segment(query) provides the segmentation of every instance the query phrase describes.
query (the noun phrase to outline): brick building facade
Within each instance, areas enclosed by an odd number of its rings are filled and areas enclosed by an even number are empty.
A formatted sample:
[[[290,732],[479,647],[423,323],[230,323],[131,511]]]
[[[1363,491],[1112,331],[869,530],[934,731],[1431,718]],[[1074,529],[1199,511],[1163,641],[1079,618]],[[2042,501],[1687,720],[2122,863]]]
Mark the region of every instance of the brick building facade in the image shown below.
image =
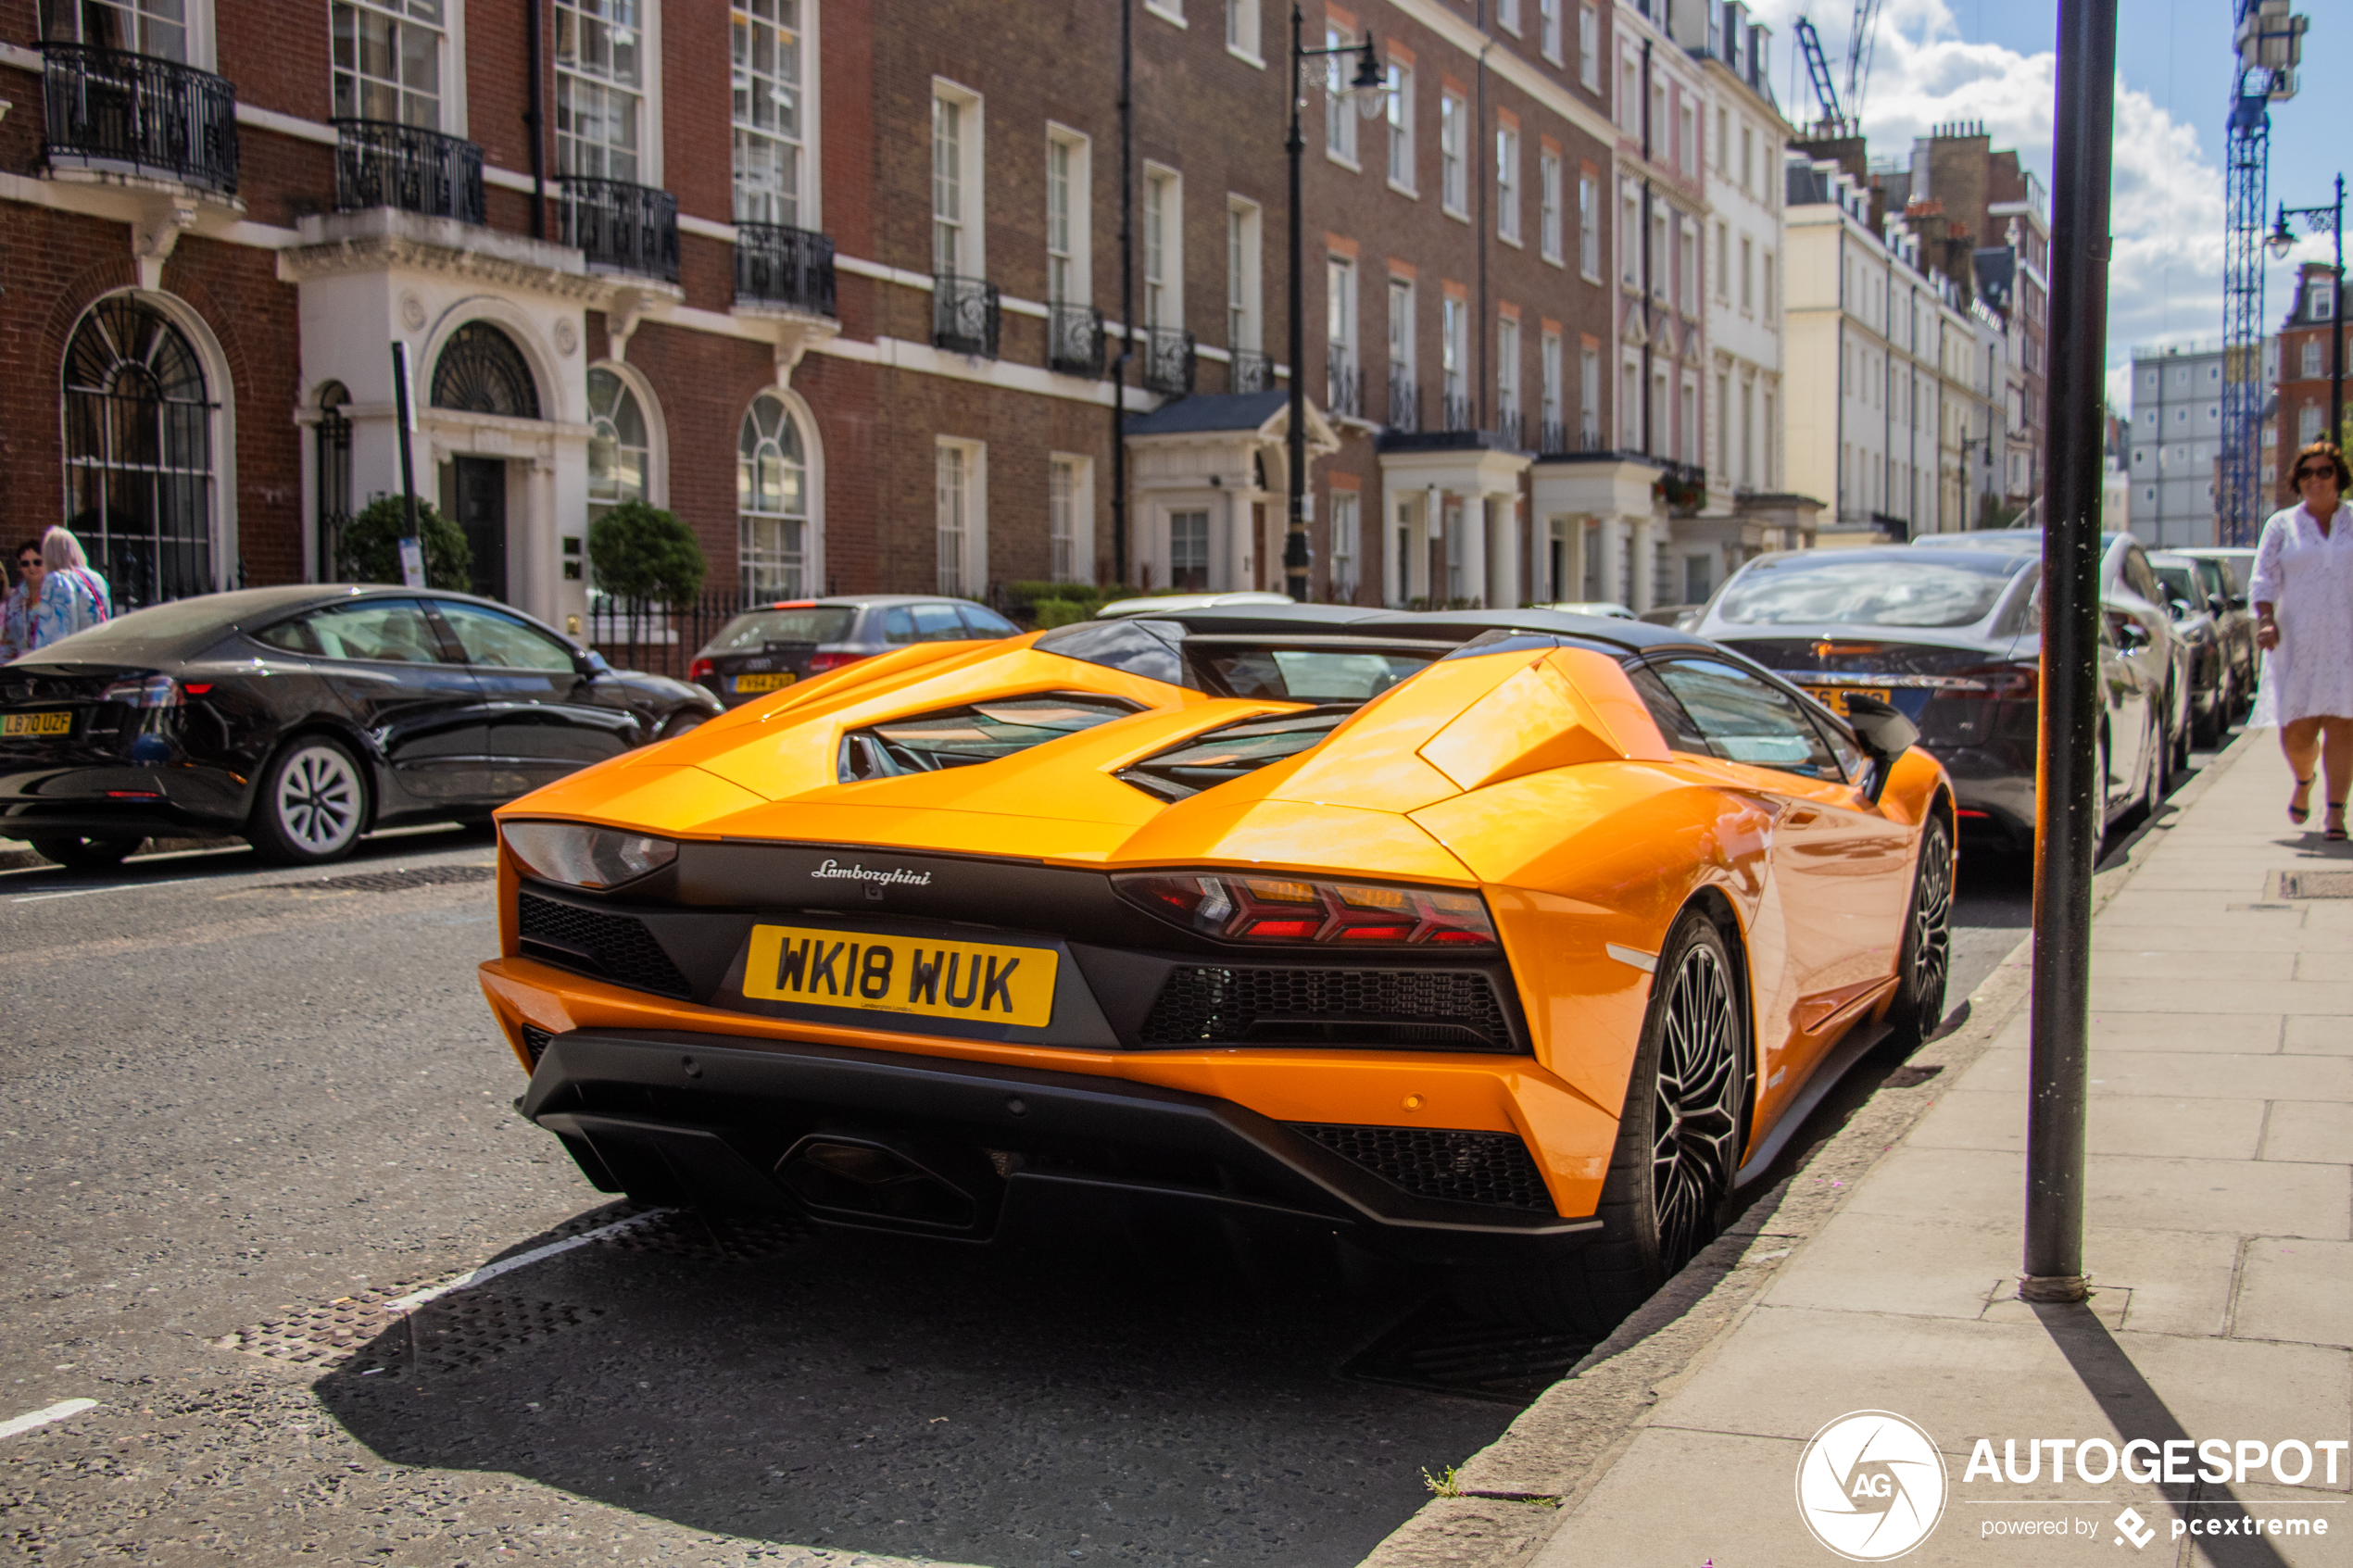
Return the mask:
[[[2312,441],[2331,437],[2329,418],[2336,360],[2332,352],[2332,327],[2337,319],[2336,281],[2334,269],[2324,262],[2305,262],[2300,268],[2293,297],[2277,338],[2277,378],[2274,418],[2269,423],[2272,437],[2263,454],[2263,478],[2274,509],[2293,506],[2300,499],[2293,481],[2294,455]],[[2347,342],[2347,371],[2353,373],[2353,341]]]

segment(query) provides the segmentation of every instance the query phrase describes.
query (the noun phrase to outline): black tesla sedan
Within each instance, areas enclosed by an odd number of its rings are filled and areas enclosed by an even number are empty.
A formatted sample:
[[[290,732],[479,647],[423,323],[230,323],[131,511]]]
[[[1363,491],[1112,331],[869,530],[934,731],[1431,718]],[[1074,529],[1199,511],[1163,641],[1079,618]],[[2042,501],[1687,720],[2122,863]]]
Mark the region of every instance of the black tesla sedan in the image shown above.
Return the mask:
[[[407,820],[471,819],[573,770],[683,731],[721,711],[719,701],[695,684],[611,667],[531,618],[491,601],[443,591],[315,584],[225,592],[131,612],[0,667],[0,836],[24,838],[49,859],[82,867],[117,863],[149,835],[230,832],[279,860],[320,863],[346,854],[363,831]]]
[[[2040,652],[2039,555],[2009,550],[1889,547],[1765,555],[1742,566],[1711,602],[1697,632],[1748,655],[1838,712],[1857,690],[1890,701],[1919,727],[1921,746],[1944,764],[1954,782],[1962,838],[2000,848],[2031,848],[2035,813]],[[2111,616],[2103,618],[2100,659],[2105,708],[2099,742],[2105,785],[2102,827],[2160,798],[2166,775],[2166,671],[2119,648]]]

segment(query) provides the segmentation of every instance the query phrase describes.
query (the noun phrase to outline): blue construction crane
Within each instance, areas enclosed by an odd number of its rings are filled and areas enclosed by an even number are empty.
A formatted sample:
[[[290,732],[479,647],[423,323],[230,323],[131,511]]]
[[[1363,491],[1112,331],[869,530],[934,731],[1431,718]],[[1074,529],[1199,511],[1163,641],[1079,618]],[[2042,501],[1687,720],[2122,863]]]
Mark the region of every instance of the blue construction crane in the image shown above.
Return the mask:
[[[1808,19],[1801,15],[1794,26],[1813,89],[1821,111],[1819,127],[1825,134],[1837,135],[1845,133],[1846,122],[1818,35]]]
[[[1822,113],[1817,130],[1822,134],[1836,136],[1860,134],[1863,98],[1871,67],[1876,22],[1882,0],[1856,0],[1847,42],[1845,89],[1843,97],[1834,84],[1819,37],[1809,19],[1801,15],[1794,25],[1813,90]]]
[[[2226,254],[2224,287],[2224,370],[2216,496],[2219,540],[2228,546],[2250,546],[2268,508],[2260,479],[2260,433],[2266,390],[2262,347],[2265,332],[2263,247],[2268,184],[2269,104],[2295,96],[2306,18],[2290,14],[2291,0],[2234,0],[2237,64],[2230,107],[2226,170]]]

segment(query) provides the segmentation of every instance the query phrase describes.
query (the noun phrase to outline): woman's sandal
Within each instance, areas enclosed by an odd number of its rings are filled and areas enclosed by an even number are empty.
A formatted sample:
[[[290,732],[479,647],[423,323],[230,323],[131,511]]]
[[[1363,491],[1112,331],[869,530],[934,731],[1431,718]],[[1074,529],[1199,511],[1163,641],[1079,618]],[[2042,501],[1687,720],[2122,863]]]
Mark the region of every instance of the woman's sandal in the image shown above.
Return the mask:
[[[2287,816],[2292,824],[2301,826],[2309,821],[2309,804],[2303,803],[2309,801],[2309,791],[2313,782],[2312,778],[2307,777],[2295,780],[2295,790],[2287,809]]]
[[[2325,828],[2322,835],[2324,842],[2347,842],[2348,837],[2345,821],[2345,802],[2326,802]]]

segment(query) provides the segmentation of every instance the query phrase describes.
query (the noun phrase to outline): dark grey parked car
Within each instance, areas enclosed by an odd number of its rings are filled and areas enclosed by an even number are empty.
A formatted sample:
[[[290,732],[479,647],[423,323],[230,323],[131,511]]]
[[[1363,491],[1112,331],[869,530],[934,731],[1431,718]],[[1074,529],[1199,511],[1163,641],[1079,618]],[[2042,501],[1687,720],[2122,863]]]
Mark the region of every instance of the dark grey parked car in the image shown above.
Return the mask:
[[[709,693],[681,681],[611,667],[535,620],[488,599],[429,590],[317,584],[239,590],[132,611],[0,667],[0,836],[27,838],[45,858],[77,867],[118,863],[149,835],[239,833],[267,856],[296,862],[329,861],[347,853],[362,831],[399,821],[486,818],[493,808],[586,765],[681,733],[722,710]]]
[[[2040,655],[2039,557],[2023,551],[1880,547],[1767,555],[1744,564],[1715,596],[1695,631],[1759,662],[1842,715],[1852,694],[1862,693],[1889,701],[1919,728],[1919,745],[1944,764],[1954,782],[1962,840],[2002,848],[2031,848],[2034,819]],[[2105,702],[2100,744],[2106,784],[2103,825],[2153,805],[2162,792],[2166,765],[2163,671],[2120,653],[2104,617],[2101,659]]]
[[[2255,640],[2255,620],[2248,594],[2247,575],[2252,571],[2253,550],[2226,547],[2198,547],[2167,552],[2196,560],[2210,576],[2207,581],[2223,596],[2223,606],[2217,613],[2218,625],[2228,655],[2239,707],[2233,710],[2233,718],[2253,701],[2259,682],[2261,660]]]
[[[1018,634],[1019,629],[993,610],[971,601],[944,596],[868,595],[783,601],[751,608],[731,619],[692,659],[687,676],[729,709],[771,694],[801,680],[891,649],[917,643],[989,640]]]
[[[2168,595],[2175,630],[2191,649],[2190,686],[2194,740],[2201,746],[2211,747],[2225,734],[2237,709],[2237,685],[2221,618],[2228,612],[2228,597],[2220,590],[2221,570],[2218,563],[2166,552],[2151,552],[2150,564]]]

